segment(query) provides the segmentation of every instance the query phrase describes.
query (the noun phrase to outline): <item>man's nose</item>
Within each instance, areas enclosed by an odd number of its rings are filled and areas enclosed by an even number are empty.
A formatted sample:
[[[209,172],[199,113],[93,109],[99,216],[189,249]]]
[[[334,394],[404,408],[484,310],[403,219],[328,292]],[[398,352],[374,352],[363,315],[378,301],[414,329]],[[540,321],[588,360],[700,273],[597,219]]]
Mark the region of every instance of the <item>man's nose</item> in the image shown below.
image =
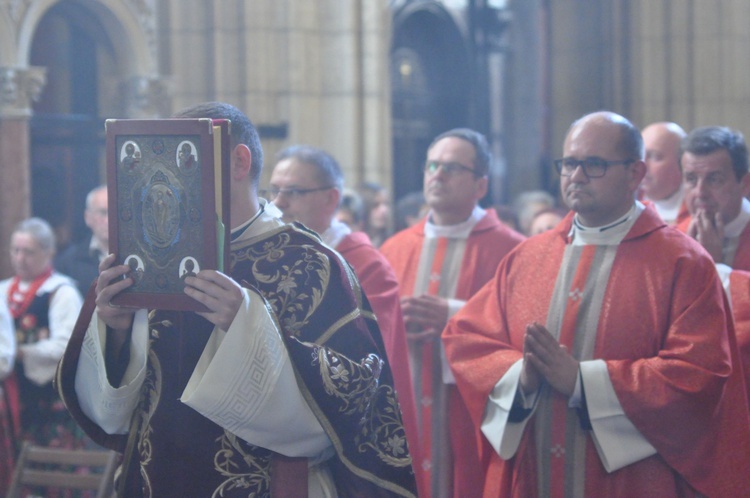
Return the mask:
[[[697,182],[696,188],[698,192],[698,193],[701,197],[705,197],[709,195],[709,191],[708,184],[704,179],[699,179]]]
[[[571,181],[578,183],[585,183],[589,180],[587,175],[585,173],[582,165],[578,164],[570,176]]]

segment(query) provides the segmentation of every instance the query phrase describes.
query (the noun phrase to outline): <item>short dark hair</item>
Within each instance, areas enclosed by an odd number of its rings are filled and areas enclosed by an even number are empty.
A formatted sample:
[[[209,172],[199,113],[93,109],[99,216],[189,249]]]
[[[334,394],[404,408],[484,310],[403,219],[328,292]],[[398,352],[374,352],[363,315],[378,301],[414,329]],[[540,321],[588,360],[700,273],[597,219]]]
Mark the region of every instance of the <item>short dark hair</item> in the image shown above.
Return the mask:
[[[435,137],[429,146],[428,151],[439,141],[445,138],[454,137],[467,141],[474,147],[475,153],[475,171],[477,176],[484,176],[488,175],[492,157],[489,145],[484,135],[474,130],[467,128],[454,128]]]
[[[251,180],[253,185],[257,188],[263,167],[263,152],[259,135],[251,120],[239,109],[229,104],[220,102],[205,102],[188,107],[176,113],[173,117],[182,118],[199,118],[226,119],[231,121],[230,141],[232,148],[240,144],[246,145],[252,154]]]
[[[292,145],[280,151],[276,157],[277,162],[288,159],[295,159],[303,163],[311,165],[315,168],[317,177],[324,186],[333,186],[340,190],[343,190],[344,177],[341,169],[335,158],[329,153],[322,149],[308,145]]]
[[[698,127],[692,131],[681,141],[681,155],[687,152],[697,156],[705,156],[722,149],[726,150],[732,161],[733,172],[739,182],[748,172],[748,150],[742,133],[729,127],[715,126]]]

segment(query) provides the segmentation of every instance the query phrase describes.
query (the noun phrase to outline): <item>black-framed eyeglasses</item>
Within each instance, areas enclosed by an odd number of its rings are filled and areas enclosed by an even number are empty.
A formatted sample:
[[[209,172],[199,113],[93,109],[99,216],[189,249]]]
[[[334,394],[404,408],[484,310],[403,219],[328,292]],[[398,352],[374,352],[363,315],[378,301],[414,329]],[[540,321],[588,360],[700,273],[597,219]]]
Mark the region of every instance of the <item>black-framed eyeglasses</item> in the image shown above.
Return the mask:
[[[554,160],[554,167],[561,176],[571,176],[579,166],[582,167],[584,175],[588,178],[596,178],[603,177],[610,166],[621,165],[628,165],[636,161],[634,159],[630,159],[609,161],[598,157],[591,157],[580,160],[573,158],[568,157]]]
[[[423,168],[426,173],[430,174],[434,174],[441,168],[446,175],[451,176],[455,175],[463,171],[469,172],[476,176],[480,176],[475,170],[459,163],[451,162],[427,161]]]
[[[298,199],[310,193],[327,190],[334,188],[333,186],[326,186],[322,187],[305,189],[300,188],[280,189],[275,187],[271,187],[261,192],[269,201],[273,201],[278,197],[283,195],[289,199]]]

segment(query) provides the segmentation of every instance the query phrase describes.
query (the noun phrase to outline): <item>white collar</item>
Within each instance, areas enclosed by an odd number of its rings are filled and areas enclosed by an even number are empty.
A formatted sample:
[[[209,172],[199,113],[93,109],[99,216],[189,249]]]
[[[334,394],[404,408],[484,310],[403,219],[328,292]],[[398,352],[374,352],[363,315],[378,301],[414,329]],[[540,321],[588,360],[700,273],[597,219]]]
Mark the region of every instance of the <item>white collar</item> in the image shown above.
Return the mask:
[[[637,219],[645,208],[643,204],[636,200],[634,204],[631,208],[624,216],[613,222],[603,226],[597,227],[584,227],[578,220],[578,214],[575,214],[569,236],[573,239],[572,245],[618,245],[630,230]]]
[[[284,224],[281,220],[270,214],[266,210],[268,203],[265,199],[259,199],[261,207],[255,215],[244,223],[231,231],[231,241],[233,242],[250,239],[267,231],[280,226]]]
[[[476,204],[468,219],[457,224],[451,225],[436,225],[431,222],[432,214],[432,210],[428,214],[424,230],[426,237],[430,238],[447,237],[445,238],[466,239],[475,226],[485,215],[487,212]]]
[[[724,226],[724,234],[726,238],[731,238],[738,237],[743,231],[750,220],[750,201],[746,198],[743,197],[740,212],[733,220]]]
[[[343,238],[352,233],[350,227],[337,219],[333,218],[329,227],[321,234],[321,240],[330,247],[336,248]]]
[[[669,197],[661,200],[650,200],[652,201],[657,212],[664,221],[669,222],[674,222],[677,218],[684,196],[684,188],[681,182],[680,186],[676,192]]]

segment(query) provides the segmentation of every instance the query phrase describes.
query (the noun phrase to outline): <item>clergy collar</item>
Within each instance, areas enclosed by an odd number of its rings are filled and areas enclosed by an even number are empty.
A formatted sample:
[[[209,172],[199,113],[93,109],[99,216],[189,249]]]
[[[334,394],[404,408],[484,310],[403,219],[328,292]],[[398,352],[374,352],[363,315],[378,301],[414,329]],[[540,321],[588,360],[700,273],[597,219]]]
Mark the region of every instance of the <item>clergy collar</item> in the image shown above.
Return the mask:
[[[683,183],[680,183],[680,186],[676,192],[666,199],[658,200],[651,200],[656,208],[658,214],[666,221],[673,221],[676,219],[683,201],[684,193]]]
[[[266,230],[269,224],[273,227],[277,227],[283,225],[282,221],[266,212],[266,207],[268,203],[265,199],[259,199],[260,204],[260,208],[254,216],[244,223],[231,231],[231,242],[248,239]]]
[[[333,248],[337,247],[341,240],[352,232],[351,228],[347,225],[335,218],[333,218],[329,227],[321,234],[321,238],[325,244]]]
[[[442,237],[460,239],[466,239],[469,235],[475,226],[485,215],[487,212],[476,204],[468,219],[457,224],[451,225],[436,225],[431,222],[432,215],[432,211],[428,214],[424,229],[425,236],[429,238],[435,238]]]
[[[102,246],[98,240],[92,235],[90,241],[89,248],[88,248],[90,256],[96,256],[100,262],[107,256],[108,252],[106,248],[102,248]]]
[[[580,223],[577,213],[574,217],[569,236],[572,240],[573,245],[615,245],[619,244],[631,229],[636,220],[645,208],[643,204],[636,200],[634,204],[631,208],[624,216],[617,220],[604,226],[596,227],[585,227]]]
[[[747,198],[743,198],[740,211],[736,218],[724,226],[724,234],[726,238],[738,237],[743,231],[750,220],[750,202]]]

